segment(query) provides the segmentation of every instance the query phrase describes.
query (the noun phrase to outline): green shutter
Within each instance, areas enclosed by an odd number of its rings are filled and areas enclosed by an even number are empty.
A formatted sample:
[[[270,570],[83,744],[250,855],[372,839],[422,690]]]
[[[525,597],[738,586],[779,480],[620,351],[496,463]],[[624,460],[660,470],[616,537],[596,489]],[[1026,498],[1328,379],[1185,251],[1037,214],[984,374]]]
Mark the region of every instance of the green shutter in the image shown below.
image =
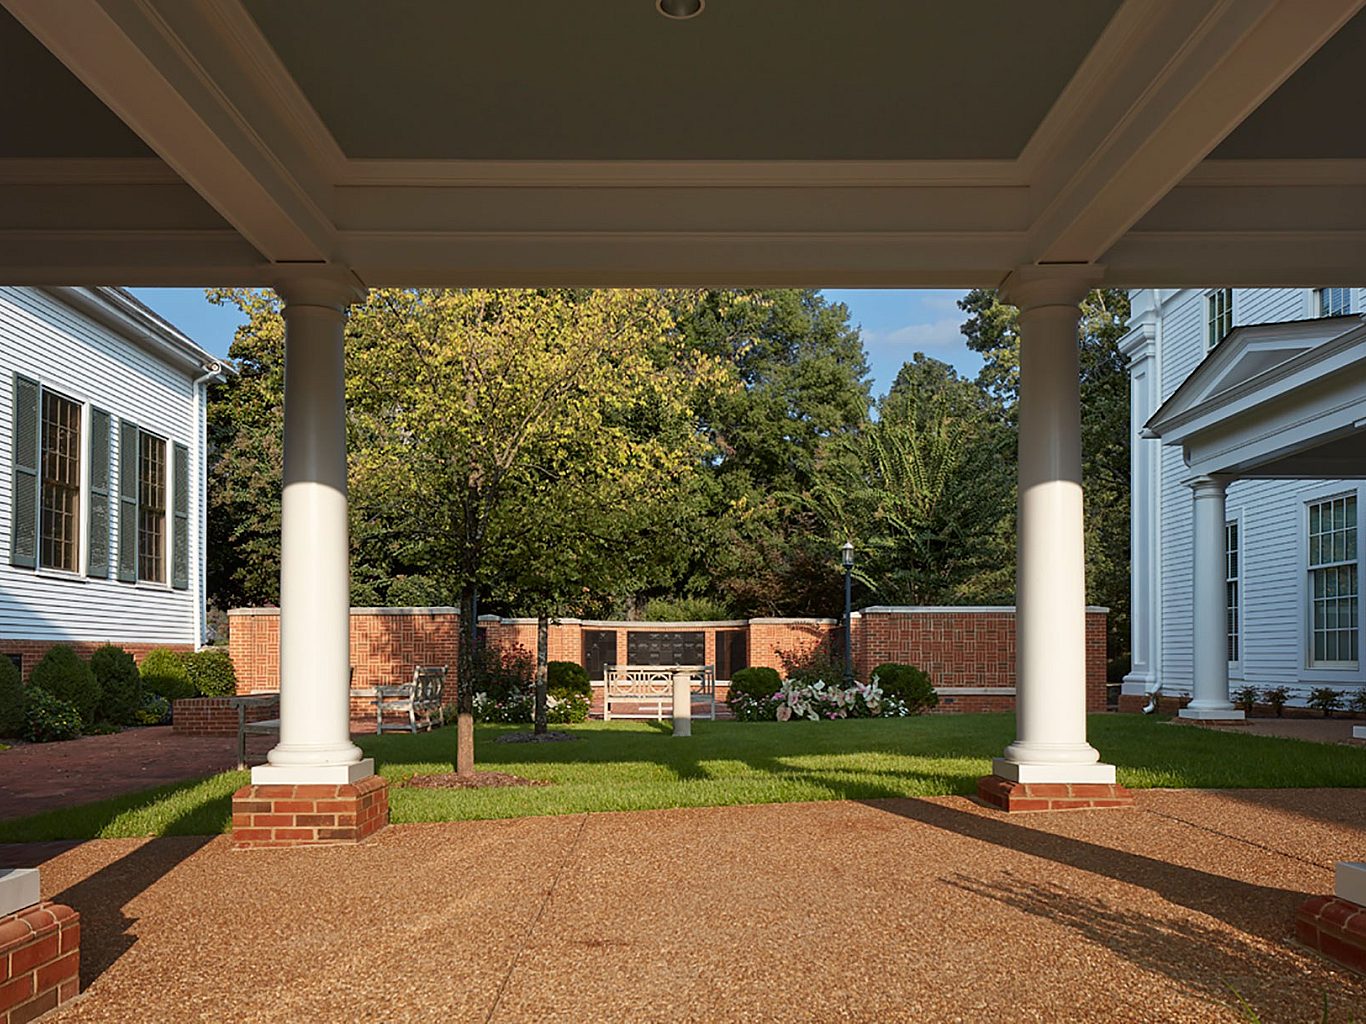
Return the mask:
[[[39,506],[39,465],[40,457],[39,386],[36,381],[16,374],[14,378],[13,453],[12,477],[13,485],[12,514],[11,565],[24,568],[36,568]]]
[[[188,589],[189,553],[188,539],[189,505],[188,451],[185,445],[177,443],[173,445],[172,488],[173,503],[172,564],[171,578],[174,589]]]
[[[118,580],[126,582],[136,582],[137,574],[138,447],[139,433],[137,425],[120,419],[119,424],[119,497]]]
[[[92,407],[90,420],[91,426],[89,449],[90,465],[89,474],[90,488],[88,510],[87,575],[94,578],[108,578],[110,566],[110,438],[111,418],[109,412]]]

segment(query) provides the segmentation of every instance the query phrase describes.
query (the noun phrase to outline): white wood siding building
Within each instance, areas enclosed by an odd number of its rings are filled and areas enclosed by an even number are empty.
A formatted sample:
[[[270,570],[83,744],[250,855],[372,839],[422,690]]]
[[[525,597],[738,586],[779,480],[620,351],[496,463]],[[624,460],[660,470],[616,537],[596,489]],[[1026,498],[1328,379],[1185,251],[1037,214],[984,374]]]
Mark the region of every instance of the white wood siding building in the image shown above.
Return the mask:
[[[1193,435],[1167,426],[1172,417],[1193,416],[1192,398],[1175,394],[1200,369],[1208,399],[1258,388],[1273,402],[1296,383],[1280,368],[1317,358],[1339,339],[1360,334],[1366,288],[1241,288],[1132,291],[1132,329],[1121,345],[1130,358],[1133,444],[1133,668],[1124,685],[1125,695],[1149,694],[1158,684],[1165,695],[1191,693],[1197,676],[1196,551],[1193,487],[1203,472]],[[1314,439],[1317,462],[1303,445],[1293,466],[1282,457],[1249,473],[1226,476],[1224,546],[1225,619],[1229,686],[1291,687],[1291,704],[1302,703],[1310,688],[1330,685],[1347,691],[1366,684],[1360,647],[1365,626],[1361,596],[1361,510],[1366,501],[1366,435],[1359,421],[1354,429]],[[1337,467],[1345,479],[1305,478],[1312,468]],[[1359,384],[1361,365],[1333,372],[1324,361],[1320,374],[1338,373]],[[1236,423],[1239,411],[1231,408],[1222,424]],[[1247,325],[1289,324],[1292,328],[1252,328]],[[1234,429],[1211,420],[1203,429]],[[1334,533],[1325,549],[1324,530]]]
[[[48,642],[199,646],[204,640],[206,385],[225,367],[123,290],[111,288],[0,288],[0,492],[0,654],[33,655]]]

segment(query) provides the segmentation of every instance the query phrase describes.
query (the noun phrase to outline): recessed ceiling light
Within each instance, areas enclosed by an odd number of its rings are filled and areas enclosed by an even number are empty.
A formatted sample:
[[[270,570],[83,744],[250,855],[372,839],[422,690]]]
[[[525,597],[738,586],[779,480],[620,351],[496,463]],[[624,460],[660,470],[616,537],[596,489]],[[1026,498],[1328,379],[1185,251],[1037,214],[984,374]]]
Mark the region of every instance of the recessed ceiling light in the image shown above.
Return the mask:
[[[705,0],[657,0],[657,8],[664,16],[674,20],[684,20],[692,18],[701,13],[705,5]]]

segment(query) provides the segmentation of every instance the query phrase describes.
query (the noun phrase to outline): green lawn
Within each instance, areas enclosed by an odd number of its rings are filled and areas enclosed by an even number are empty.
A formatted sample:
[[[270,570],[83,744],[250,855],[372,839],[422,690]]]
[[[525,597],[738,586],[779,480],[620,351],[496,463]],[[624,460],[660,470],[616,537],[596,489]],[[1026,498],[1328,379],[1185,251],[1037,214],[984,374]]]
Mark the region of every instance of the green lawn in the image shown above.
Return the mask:
[[[480,727],[477,740],[479,765],[556,783],[552,786],[462,791],[411,789],[400,784],[412,774],[449,771],[455,731],[362,738],[359,743],[391,782],[390,803],[394,822],[436,821],[613,810],[969,793],[1013,735],[1012,715],[932,715],[910,719],[775,723],[695,722],[692,740],[673,740],[666,723],[640,722],[589,723],[568,728],[581,738],[575,742],[544,744],[499,744],[491,741],[511,726]],[[1092,716],[1089,736],[1108,762],[1118,765],[1120,783],[1136,788],[1366,787],[1366,750],[1181,727],[1136,715]],[[0,824],[0,843],[70,838],[216,833],[230,827],[230,794],[247,781],[247,773],[230,773]]]

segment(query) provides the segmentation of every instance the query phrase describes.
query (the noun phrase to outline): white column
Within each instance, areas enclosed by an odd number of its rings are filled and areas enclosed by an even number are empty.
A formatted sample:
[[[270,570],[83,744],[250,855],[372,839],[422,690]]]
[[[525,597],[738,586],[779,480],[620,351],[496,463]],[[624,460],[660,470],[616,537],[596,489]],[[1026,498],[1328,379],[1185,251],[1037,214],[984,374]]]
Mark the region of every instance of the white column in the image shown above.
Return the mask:
[[[350,741],[349,568],[343,338],[347,306],[360,296],[352,284],[310,279],[276,286],[285,303],[284,478],[281,533],[280,654],[281,719],[280,742],[268,755],[269,764],[252,769],[252,783],[320,784],[353,782],[373,774],[373,763]]]
[[[1030,268],[1013,273],[1004,290],[1005,298],[1018,306],[1021,349],[1019,420],[1016,633],[1017,659],[1016,692],[1017,738],[993,764],[994,774],[1020,783],[1115,783],[1114,766],[1099,764],[1099,754],[1086,740],[1085,574],[1082,502],[1078,339],[1079,303],[1094,282],[1094,272]]]
[[[1228,611],[1226,579],[1226,493],[1229,480],[1221,476],[1200,476],[1189,482],[1193,497],[1193,701],[1179,712],[1180,717],[1201,720],[1240,720],[1245,713],[1234,708],[1229,699],[1227,620]]]
[[[1131,420],[1130,425],[1131,461],[1131,668],[1123,679],[1121,695],[1146,698],[1158,684],[1160,654],[1160,554],[1161,442],[1144,435],[1145,425],[1158,408],[1161,398],[1158,359],[1158,339],[1161,328],[1156,290],[1131,291],[1131,330],[1118,346],[1129,361]]]

